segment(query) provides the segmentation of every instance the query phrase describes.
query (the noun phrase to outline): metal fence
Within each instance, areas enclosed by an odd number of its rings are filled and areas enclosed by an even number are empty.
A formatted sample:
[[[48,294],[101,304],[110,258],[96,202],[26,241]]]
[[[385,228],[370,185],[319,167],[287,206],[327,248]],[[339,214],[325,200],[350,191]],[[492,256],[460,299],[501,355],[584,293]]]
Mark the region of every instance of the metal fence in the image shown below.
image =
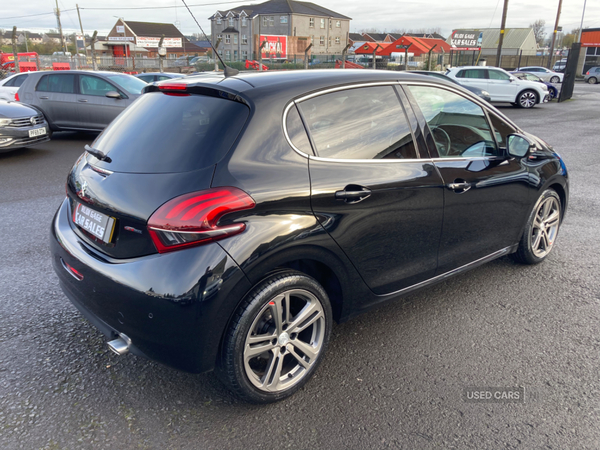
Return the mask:
[[[496,66],[496,56],[481,56],[474,52],[455,53],[424,55],[418,57],[410,56],[406,62],[402,56],[393,58],[383,57],[376,57],[376,69],[383,70],[444,70],[449,66],[461,66],[477,64],[492,66]],[[336,68],[336,62],[341,62],[345,56],[338,54],[318,55],[288,54],[286,59],[263,59],[262,64],[269,70],[329,69]],[[160,70],[160,63],[159,58],[96,56],[96,66],[98,70],[105,70],[121,72],[141,73],[147,71],[152,72]],[[68,63],[71,69],[93,70],[92,56],[77,55],[69,56],[48,56],[40,55],[38,61],[40,70],[53,70],[53,63]],[[193,57],[181,59],[171,59],[167,58],[163,60],[163,70],[171,72],[188,73],[199,71],[209,71],[222,69],[221,65],[211,60],[199,62],[193,65],[189,64]],[[518,67],[537,65],[544,66],[548,63],[548,56],[503,55],[501,59],[501,67],[508,70],[513,70]],[[372,55],[352,55],[346,55],[346,60],[371,70],[373,66]],[[227,64],[236,69],[243,70],[252,68],[247,66],[246,60],[235,61],[225,60]],[[551,65],[564,57],[557,55],[551,58]]]

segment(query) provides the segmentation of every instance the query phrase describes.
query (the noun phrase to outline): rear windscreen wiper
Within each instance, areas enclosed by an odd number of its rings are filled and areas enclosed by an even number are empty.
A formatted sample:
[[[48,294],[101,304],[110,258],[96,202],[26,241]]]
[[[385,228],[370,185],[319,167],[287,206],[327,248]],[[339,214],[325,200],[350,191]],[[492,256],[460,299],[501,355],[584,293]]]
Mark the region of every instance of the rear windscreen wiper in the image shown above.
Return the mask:
[[[109,163],[113,160],[101,151],[93,148],[88,145],[85,145],[85,150],[90,154],[100,160]]]

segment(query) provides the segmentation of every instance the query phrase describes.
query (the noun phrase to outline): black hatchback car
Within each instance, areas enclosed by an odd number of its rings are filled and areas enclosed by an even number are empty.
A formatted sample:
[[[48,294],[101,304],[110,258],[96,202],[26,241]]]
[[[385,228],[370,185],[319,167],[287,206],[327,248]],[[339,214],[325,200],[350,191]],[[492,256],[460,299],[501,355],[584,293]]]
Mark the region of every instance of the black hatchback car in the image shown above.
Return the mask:
[[[220,79],[191,78],[149,85],[138,101],[122,112],[77,161],[68,176],[67,197],[56,214],[51,229],[53,264],[65,294],[110,340],[109,347],[118,354],[132,352],[190,372],[217,370],[229,388],[250,402],[272,402],[293,394],[311,377],[325,354],[333,321],[344,321],[372,307],[508,254],[527,265],[542,262],[552,250],[568,201],[567,171],[560,157],[543,141],[522,130],[492,106],[458,86],[425,76],[383,71],[320,71],[242,74]]]

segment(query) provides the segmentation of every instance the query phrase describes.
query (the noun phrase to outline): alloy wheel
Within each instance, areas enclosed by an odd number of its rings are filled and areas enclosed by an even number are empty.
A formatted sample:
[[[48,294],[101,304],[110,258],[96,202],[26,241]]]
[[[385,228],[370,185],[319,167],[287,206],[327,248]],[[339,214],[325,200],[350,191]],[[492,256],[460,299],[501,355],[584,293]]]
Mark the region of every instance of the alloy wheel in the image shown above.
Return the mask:
[[[595,84],[597,83],[597,79],[595,77],[591,77],[588,79],[588,83],[591,84]]]
[[[266,303],[254,320],[245,339],[243,360],[246,376],[255,387],[266,392],[281,392],[299,384],[311,367],[318,359],[325,339],[326,325],[323,307],[316,296],[304,289],[292,289],[279,294]]]
[[[558,200],[554,197],[548,197],[539,204],[536,213],[532,228],[531,243],[531,249],[534,255],[539,258],[543,258],[550,252],[555,241],[559,226],[560,220],[560,205]]]
[[[525,91],[527,92],[522,93],[519,98],[519,103],[521,107],[526,108],[532,108],[536,103],[536,94],[530,91]]]
[[[558,76],[552,76],[550,80],[551,83],[559,83],[560,80]]]

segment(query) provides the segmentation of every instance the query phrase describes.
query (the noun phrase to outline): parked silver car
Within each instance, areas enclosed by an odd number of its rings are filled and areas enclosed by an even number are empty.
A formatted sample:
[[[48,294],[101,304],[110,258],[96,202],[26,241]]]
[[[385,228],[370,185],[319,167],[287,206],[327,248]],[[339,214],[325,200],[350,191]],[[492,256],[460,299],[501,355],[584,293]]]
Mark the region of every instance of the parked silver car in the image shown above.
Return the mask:
[[[600,80],[600,67],[591,67],[586,73],[584,77],[584,81],[590,84],[595,84],[599,82]]]
[[[533,73],[543,80],[552,83],[562,83],[564,77],[564,73],[556,72],[541,66],[529,66],[525,67],[521,67],[516,69],[516,71]]]
[[[18,100],[24,103],[32,105],[43,112],[51,129],[55,131],[68,130],[85,130],[98,131],[103,129],[140,95],[142,90],[147,84],[141,80],[130,75],[111,72],[67,71],[57,71],[55,72],[34,72],[29,75],[17,92]]]

